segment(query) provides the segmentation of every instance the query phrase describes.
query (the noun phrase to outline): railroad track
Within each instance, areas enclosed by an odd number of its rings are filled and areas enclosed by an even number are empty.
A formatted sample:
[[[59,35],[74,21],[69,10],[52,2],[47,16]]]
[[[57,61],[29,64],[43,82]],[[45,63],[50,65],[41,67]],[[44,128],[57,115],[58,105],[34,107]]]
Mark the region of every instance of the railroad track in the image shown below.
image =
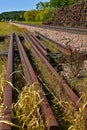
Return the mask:
[[[65,93],[66,96],[66,93],[73,102],[74,102],[77,107],[80,107],[81,106],[81,102],[78,102],[79,101],[79,98],[72,90],[68,85],[62,78],[61,76],[60,78],[60,76],[51,65],[48,61],[47,59],[44,55],[42,51],[41,51],[39,47],[38,48],[37,45],[38,43],[38,46],[41,45],[36,41],[38,40],[34,40],[36,39],[31,35],[33,34],[29,34],[25,33],[24,36],[27,41],[31,44],[32,48],[32,52],[35,57],[39,57],[42,61],[44,63],[45,63],[50,71],[56,78],[60,83],[60,85],[63,89]],[[85,116],[87,116],[87,109],[86,107]],[[78,103],[77,105],[77,101]]]
[[[21,23],[14,22],[12,23],[18,24],[22,24],[26,26],[27,25],[27,26],[31,26],[36,27],[49,29],[58,31],[62,31],[74,33],[82,34],[87,35],[87,28],[83,28],[77,27],[79,28],[71,27],[66,27],[58,26],[44,25],[28,24],[26,24],[24,23],[25,24]]]
[[[2,118],[0,119],[4,120],[7,120],[11,122],[12,121],[11,112],[12,98],[12,88],[9,83],[6,83],[4,88],[3,99],[3,105],[4,107],[2,111]],[[12,80],[13,76],[11,75],[13,72],[13,33],[11,34],[10,43],[8,55],[7,67],[6,80],[12,83],[13,81]],[[11,130],[11,126],[8,125],[4,123],[0,124],[0,130],[6,130],[4,129]]]
[[[19,53],[23,67],[24,74],[26,78],[30,85],[31,84],[35,82],[39,83],[38,84],[38,86],[37,91],[38,89],[40,93],[40,97],[44,100],[43,101],[41,104],[41,108],[43,115],[43,119],[46,121],[47,118],[50,118],[49,124],[47,129],[52,130],[57,130],[59,129],[59,125],[54,116],[47,99],[43,90],[42,91],[42,87],[37,78],[29,60],[24,49],[18,36],[16,33],[13,33],[11,36],[9,51],[8,56],[7,74],[6,79],[7,80],[12,83],[12,80],[13,76],[12,78],[13,68],[13,55],[14,49],[13,51],[14,42],[14,38],[16,41],[16,45],[17,43]],[[12,98],[12,89],[10,85],[8,84],[7,83],[4,89],[3,103],[5,107],[5,110],[4,108],[2,112],[2,116],[1,118],[2,120],[6,120],[11,122],[12,120],[11,112]],[[4,123],[1,123],[0,126],[0,130],[10,130],[13,128],[9,125]]]
[[[58,26],[60,27],[53,26],[43,25],[43,27],[51,29],[55,30],[53,29],[58,30],[68,32],[74,33],[85,34],[86,36],[87,32],[87,28],[83,28],[77,27],[79,28],[71,27],[62,27]]]
[[[35,32],[35,36],[39,38],[44,40],[45,41],[50,42],[52,44],[62,52],[65,56],[69,56],[69,58],[72,54],[72,52],[71,48],[69,48],[64,45],[62,45],[62,44],[51,39],[40,33],[36,31]],[[87,51],[83,51],[79,52],[81,53],[85,61],[87,58]],[[46,50],[46,48],[43,49]]]
[[[32,34],[29,35],[29,34],[26,34],[24,36],[27,40],[28,42],[31,43],[31,45],[33,49],[32,53],[34,54],[35,57],[38,57],[39,56],[39,57],[47,66],[51,72],[53,73],[53,75],[55,75],[55,77],[57,78],[57,80],[59,80],[60,81],[60,85],[62,83],[63,88],[64,87],[64,89],[66,89],[66,91],[73,101],[75,102],[75,105],[77,102],[78,101],[78,97],[74,94],[74,92],[68,87],[68,85],[64,82],[64,80],[62,80],[62,78],[59,75],[58,73],[55,71],[55,69],[51,66],[51,64],[48,62],[48,60],[45,58],[45,55],[43,55],[43,52],[37,48],[37,43],[39,47],[39,45],[36,40],[32,37]],[[75,97],[72,99],[72,97]],[[70,93],[70,91],[72,92]],[[63,84],[64,84],[64,85]],[[74,99],[74,100],[73,99]]]
[[[48,101],[42,88],[42,86],[39,82],[37,77],[34,71],[30,61],[26,54],[26,53],[18,36],[16,33],[12,33],[11,36],[9,49],[8,54],[8,60],[7,69],[6,80],[12,83],[13,83],[13,74],[12,76],[13,70],[13,66],[14,46],[14,39],[17,46],[23,68],[23,71],[26,78],[29,84],[36,82],[38,83],[38,86],[37,91],[39,90],[41,99],[44,99],[42,103],[41,104],[41,108],[43,115],[43,119],[45,120],[50,117],[49,125],[48,126],[47,130],[58,130],[59,128],[59,124],[56,120],[54,115],[51,109]],[[24,32],[23,35],[24,39],[31,44],[31,51],[34,57],[39,57],[43,63],[47,66],[48,70],[55,76],[56,80],[58,80],[63,91],[64,95],[64,96],[68,96],[74,103],[78,109],[81,105],[81,101],[79,101],[79,98],[72,90],[62,78],[56,71],[49,62],[47,58],[47,52],[48,48],[39,41],[35,35]],[[3,102],[4,106],[2,113],[2,117],[1,118],[2,120],[6,120],[12,122],[11,110],[12,100],[12,87],[7,83],[4,88]],[[12,128],[11,126],[6,124],[2,122],[0,125],[0,130],[11,130]],[[87,108],[86,108],[84,113],[86,118],[87,118]],[[54,87],[53,89],[55,89]]]
[[[87,28],[73,28],[59,27],[51,26],[43,25],[39,25],[27,24],[23,24],[15,22],[11,23],[14,24],[18,25],[16,26],[21,25],[25,25],[25,27],[29,25],[29,26],[36,27],[44,28],[48,29],[52,29],[56,30],[56,28],[58,28],[57,31],[61,30],[61,31],[65,32],[63,31],[67,30],[65,31],[70,30],[67,32],[71,32],[79,34],[86,34],[87,36]],[[54,41],[54,40],[49,38],[42,34],[36,31],[35,30],[35,35],[40,37],[41,39],[45,39],[44,40],[49,42],[49,41],[54,44],[55,48],[56,47],[62,52],[66,55],[69,56],[71,55],[71,53],[70,49],[73,49],[71,48],[69,48],[65,46],[58,42]],[[81,51],[82,55],[83,55],[84,59],[87,59],[87,51]],[[71,40],[67,41],[70,42],[70,41]]]
[[[54,46],[58,48],[63,54],[64,52],[64,55],[69,56],[71,55],[71,53],[70,49],[60,43],[57,42],[45,36],[40,33],[35,31],[35,36],[40,38],[48,42],[52,42],[50,43],[54,44]]]

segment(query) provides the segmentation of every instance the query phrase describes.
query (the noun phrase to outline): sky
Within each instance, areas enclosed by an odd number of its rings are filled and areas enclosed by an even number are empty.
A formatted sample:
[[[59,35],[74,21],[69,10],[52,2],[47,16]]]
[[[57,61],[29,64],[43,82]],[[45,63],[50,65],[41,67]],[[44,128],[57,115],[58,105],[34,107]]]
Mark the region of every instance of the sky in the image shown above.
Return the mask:
[[[24,11],[29,10],[36,9],[36,4],[40,2],[40,1],[43,2],[47,2],[50,0],[0,0],[0,13],[4,12],[15,11]]]

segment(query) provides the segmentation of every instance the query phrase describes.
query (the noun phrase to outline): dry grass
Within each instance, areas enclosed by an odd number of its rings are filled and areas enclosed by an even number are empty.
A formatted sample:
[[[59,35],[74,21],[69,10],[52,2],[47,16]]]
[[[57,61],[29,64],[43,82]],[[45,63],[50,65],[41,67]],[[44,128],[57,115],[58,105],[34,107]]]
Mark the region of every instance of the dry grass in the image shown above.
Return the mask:
[[[6,66],[5,65],[6,61],[2,60],[0,60],[0,118],[2,114],[3,100],[3,92],[4,86],[4,82],[6,71]]]
[[[70,128],[69,126],[68,130],[85,130],[85,128],[86,120],[87,120],[84,115],[86,105],[87,105],[86,95],[87,94],[83,93],[79,100],[83,101],[82,102],[82,103],[81,107],[77,109],[72,102],[69,101],[68,103],[68,101],[64,102],[62,100],[61,104],[63,108],[64,112],[64,119],[70,122]]]
[[[12,126],[14,130],[15,129],[17,130],[22,129],[31,130],[44,130],[46,126],[47,125],[43,122],[42,115],[40,107],[41,102],[42,104],[43,99],[40,98],[39,91],[37,93],[36,89],[38,84],[37,83],[33,83],[31,86],[27,86],[23,87],[22,91],[17,90],[12,84],[12,83],[9,82],[5,80],[6,69],[5,62],[4,60],[0,60],[0,117],[2,116],[3,100],[3,93],[4,85],[6,82],[10,84],[9,85],[19,93],[19,94],[16,104],[15,103],[12,105],[13,111],[12,109],[13,113],[12,111],[12,117],[14,121],[14,123],[12,123],[6,120],[2,120],[1,118],[0,123],[2,123],[2,122]],[[15,73],[16,73],[15,71],[12,75]]]
[[[13,105],[13,119],[15,124],[16,122],[18,126],[21,126],[21,129],[25,129],[26,127],[26,130],[44,130],[45,128],[45,124],[44,124],[41,116],[40,105],[43,100],[43,99],[40,98],[39,92],[36,91],[37,86],[38,84],[36,83],[31,84],[33,85],[23,87],[22,91],[19,94],[18,98],[17,103]]]
[[[29,85],[22,87],[24,88],[20,91],[15,88],[12,84],[12,83],[9,82],[4,79],[4,74],[3,72],[0,76],[0,117],[2,116],[3,100],[3,92],[4,84],[7,82],[12,88],[16,90],[19,94],[17,101],[17,102],[12,104],[12,118],[14,121],[13,123],[6,120],[2,120],[1,118],[0,123],[5,123],[13,127],[12,128],[12,129],[19,130],[25,130],[23,129],[30,130],[45,130],[45,127],[47,127],[47,123],[43,121],[42,116],[40,105],[42,103],[43,99],[40,98],[39,91],[36,91],[38,83],[33,83],[32,85],[28,86]]]
[[[61,108],[63,113],[62,114],[61,116],[64,121],[65,119],[65,122],[68,122],[68,129],[66,130],[85,130],[85,126],[86,126],[87,119],[84,114],[87,103],[86,94],[84,93],[82,93],[81,97],[80,97],[78,102],[77,103],[80,101],[83,103],[81,105],[78,109],[75,105],[75,104],[68,99],[67,101],[62,100],[58,101],[56,97],[53,101],[53,108],[54,106],[53,110],[54,108],[56,112],[56,115],[59,113],[58,108],[59,105],[60,107]]]

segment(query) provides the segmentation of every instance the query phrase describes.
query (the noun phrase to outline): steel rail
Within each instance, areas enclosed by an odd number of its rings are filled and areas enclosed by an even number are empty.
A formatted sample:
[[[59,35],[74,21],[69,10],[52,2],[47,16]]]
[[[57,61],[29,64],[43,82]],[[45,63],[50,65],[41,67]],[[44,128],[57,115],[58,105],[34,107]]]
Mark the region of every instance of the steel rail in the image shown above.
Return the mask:
[[[29,42],[30,44],[31,42],[31,41],[27,36],[25,33],[22,33],[23,36],[25,40]],[[33,48],[31,48],[32,51],[34,55],[38,58],[38,56],[36,52],[35,52]]]
[[[12,84],[12,78],[13,78],[12,74],[13,70],[13,34],[12,32],[11,36],[9,49],[8,56],[7,66],[6,79],[6,83],[4,87],[3,98],[3,105],[4,107],[2,111],[2,115],[1,120],[4,121],[2,120],[7,121],[11,122],[12,120],[11,113],[12,99],[12,88],[8,82],[11,82]],[[1,123],[0,126],[0,130],[11,130],[11,126],[5,123]]]
[[[78,97],[66,83],[62,78],[61,76],[60,78],[60,76],[51,65],[43,55],[38,49],[33,42],[34,42],[32,39],[31,35],[26,35],[25,33],[25,37],[30,44],[31,42],[31,45],[33,49],[32,54],[33,52],[34,56],[36,56],[35,53],[36,53],[41,60],[46,64],[48,68],[51,72],[56,78],[60,83],[60,85],[64,90],[64,91],[75,104],[78,108],[81,106],[81,102],[80,102]],[[85,115],[87,118],[87,107],[85,110]]]
[[[35,30],[35,35],[38,36],[42,39],[48,42],[52,42],[50,43],[52,44],[56,47],[64,54],[67,56],[70,56],[71,54],[70,48],[69,50],[66,46],[65,46],[61,44],[60,43],[53,40],[47,37],[40,33],[36,31]]]
[[[15,37],[17,44],[17,45],[19,49],[19,53],[21,57],[21,60],[24,73],[26,81],[31,84],[32,84],[32,79],[31,81],[32,77],[30,75],[29,68],[27,66],[29,65],[26,63],[25,56],[26,58],[25,52],[23,55],[24,50],[23,52],[22,49],[19,48],[23,48],[19,46],[22,46],[20,42],[19,38],[15,32]]]
[[[45,51],[49,48],[45,46],[34,34],[31,34],[32,36],[39,44]]]
[[[26,54],[20,41],[16,33],[15,34],[17,41],[17,43],[20,55],[21,60],[23,56],[24,60],[24,64],[26,65],[27,71],[28,71],[30,75],[28,75],[32,77],[31,78],[32,82],[37,82],[38,83],[38,87],[37,90],[39,90],[41,98],[43,99],[43,102],[41,104],[42,113],[43,113],[45,121],[48,119],[51,119],[49,121],[48,128],[46,129],[51,130],[58,130],[59,128],[58,122],[56,120],[51,109],[49,104],[44,93],[40,84],[39,83],[34,71],[28,58]]]
[[[31,35],[26,35],[27,38],[26,38],[28,40],[29,43],[31,41],[31,45],[32,45],[33,49],[37,53],[38,57],[40,57],[41,59],[48,66],[49,69],[57,78],[61,82],[61,78],[55,70],[47,60],[37,48],[34,43],[33,43],[34,41],[32,39]],[[75,97],[76,100],[75,100],[76,102],[77,103],[78,100],[78,97],[77,96]],[[64,88],[67,88],[67,84],[65,82],[64,85],[66,86]],[[67,91],[70,96],[72,95],[69,90],[69,92]],[[64,81],[63,82],[64,82]],[[67,89],[66,89],[67,90]]]
[[[38,50],[42,52],[45,57],[48,58],[46,57],[48,53],[47,52],[46,50],[48,49],[44,46],[45,47],[42,47],[42,43],[36,38],[35,37],[33,34],[30,34],[33,40],[35,45],[37,46]],[[28,35],[27,32],[26,35]]]
[[[52,30],[63,31],[73,33],[79,34],[83,34],[86,35],[87,33],[87,28],[86,27],[84,28],[77,27],[79,28],[74,27],[70,27],[56,26],[51,26],[47,25],[43,25],[42,24],[43,28],[54,29]]]
[[[41,45],[40,43],[39,45],[39,43],[34,36],[35,35],[30,34],[32,38],[32,40],[35,42],[32,42],[36,45],[34,46],[37,46],[38,50],[43,53],[44,57],[48,58],[45,56],[48,54],[46,50],[47,49],[44,49]]]
[[[65,46],[51,39],[36,31],[35,32],[35,36],[38,37],[39,37],[44,40],[48,42],[52,42],[50,43],[54,44],[54,46],[58,48],[63,54],[67,56],[71,56],[72,54],[72,50],[71,50]],[[84,60],[87,59],[87,51],[82,51],[80,52],[84,59]]]

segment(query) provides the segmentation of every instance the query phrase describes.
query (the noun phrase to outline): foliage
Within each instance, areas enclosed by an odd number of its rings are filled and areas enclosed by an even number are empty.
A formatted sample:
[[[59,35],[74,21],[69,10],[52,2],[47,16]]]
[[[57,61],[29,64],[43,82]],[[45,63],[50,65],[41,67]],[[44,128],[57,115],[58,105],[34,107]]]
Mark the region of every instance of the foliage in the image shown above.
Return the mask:
[[[54,8],[58,8],[66,6],[71,5],[80,0],[50,0],[50,7],[56,9]]]
[[[39,21],[50,20],[52,17],[53,11],[48,8],[44,8],[43,10],[35,10],[27,11],[24,13],[24,17],[26,21]]]
[[[48,2],[40,2],[36,4],[36,9],[39,10],[44,10],[42,9],[46,8],[54,9],[66,6],[71,5],[80,0],[51,0]]]
[[[57,8],[63,7],[69,5],[71,5],[80,0],[51,0],[48,2],[41,2],[40,0],[40,2],[36,4],[36,10],[22,11],[18,11],[4,12],[0,14],[0,21],[11,21],[9,20],[14,21],[26,21],[24,20],[29,21],[38,21],[49,20],[51,19],[53,14],[53,10],[55,10]]]
[[[24,17],[26,21],[35,21],[35,19],[37,11],[35,10],[29,10],[31,11],[27,11],[24,13]]]
[[[58,0],[51,0],[48,2],[40,2],[36,4],[36,10],[33,10],[27,11],[24,13],[24,17],[26,21],[43,21],[41,22],[46,21],[50,21],[52,19],[54,11],[56,8],[62,7],[73,4],[77,1],[79,0],[60,0],[62,1]]]
[[[40,0],[40,2],[36,4],[36,9],[39,10],[43,10],[45,8],[49,8],[49,2],[41,2]]]
[[[8,20],[17,21],[23,21],[24,19],[24,12],[26,11],[13,11],[11,12],[4,12],[0,14],[0,21],[10,21]]]
[[[35,21],[42,21],[43,19],[42,11],[38,10],[37,11],[35,18]]]
[[[52,16],[53,12],[52,10],[48,8],[44,8],[43,12],[42,10],[43,17],[43,21],[51,20],[53,15]]]

